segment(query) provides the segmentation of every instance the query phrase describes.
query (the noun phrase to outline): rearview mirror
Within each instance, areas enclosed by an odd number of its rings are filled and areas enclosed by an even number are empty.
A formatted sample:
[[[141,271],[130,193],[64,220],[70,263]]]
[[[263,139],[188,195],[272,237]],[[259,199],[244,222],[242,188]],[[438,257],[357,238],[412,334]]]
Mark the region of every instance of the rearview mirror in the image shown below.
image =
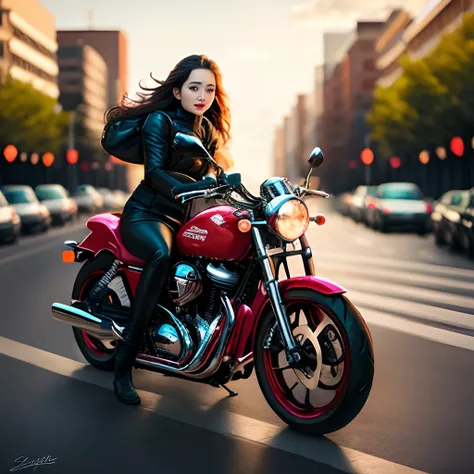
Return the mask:
[[[312,151],[308,160],[308,162],[310,165],[310,169],[306,177],[304,185],[305,188],[309,188],[311,175],[314,169],[318,167],[322,164],[324,160],[324,156],[322,151],[319,147],[315,147]]]
[[[175,148],[179,151],[190,152],[194,154],[199,153],[199,156],[208,156],[207,151],[199,138],[179,132],[175,135],[173,144]]]
[[[206,158],[220,173],[224,173],[224,169],[218,165],[212,157],[208,152],[203,144],[200,139],[195,136],[177,132],[174,138],[173,145],[178,151],[188,152],[193,154],[197,156]]]
[[[324,160],[324,156],[322,151],[319,147],[315,147],[311,153],[310,158],[309,156],[308,162],[310,165],[311,169],[314,169],[318,167],[322,164]]]

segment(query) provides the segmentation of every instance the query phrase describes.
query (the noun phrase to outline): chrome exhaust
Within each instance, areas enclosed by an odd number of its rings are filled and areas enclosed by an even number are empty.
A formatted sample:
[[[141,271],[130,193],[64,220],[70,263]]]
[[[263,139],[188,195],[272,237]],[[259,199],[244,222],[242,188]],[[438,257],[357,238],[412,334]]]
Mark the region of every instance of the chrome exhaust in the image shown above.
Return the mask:
[[[102,340],[116,340],[118,338],[113,331],[112,326],[112,321],[107,319],[102,319],[99,317],[73,306],[67,305],[60,303],[53,303],[52,308],[52,316],[54,320],[67,323],[79,329],[81,329],[92,336]]]

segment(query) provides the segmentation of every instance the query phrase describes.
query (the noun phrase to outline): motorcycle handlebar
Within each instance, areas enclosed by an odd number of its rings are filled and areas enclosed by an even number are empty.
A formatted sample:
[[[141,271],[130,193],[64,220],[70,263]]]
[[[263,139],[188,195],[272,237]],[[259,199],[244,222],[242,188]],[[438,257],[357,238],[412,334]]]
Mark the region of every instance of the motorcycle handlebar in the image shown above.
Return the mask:
[[[212,186],[216,184],[216,181],[211,178],[207,177],[199,181],[192,183],[184,183],[176,186],[172,189],[171,194],[174,199],[179,199],[179,195],[184,193],[196,191],[203,191],[208,189]]]

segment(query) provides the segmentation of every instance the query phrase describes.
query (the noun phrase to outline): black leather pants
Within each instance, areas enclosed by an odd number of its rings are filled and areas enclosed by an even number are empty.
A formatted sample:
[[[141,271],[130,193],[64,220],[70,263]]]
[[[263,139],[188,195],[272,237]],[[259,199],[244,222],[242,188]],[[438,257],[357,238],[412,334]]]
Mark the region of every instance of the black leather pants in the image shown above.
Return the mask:
[[[124,334],[124,341],[116,359],[116,376],[122,376],[130,372],[142,338],[148,326],[149,321],[160,295],[164,283],[167,276],[174,234],[170,227],[159,220],[159,217],[147,210],[145,206],[128,201],[122,216],[120,226],[122,239],[128,251],[134,255],[147,262],[139,281],[134,300],[132,304],[130,320]]]

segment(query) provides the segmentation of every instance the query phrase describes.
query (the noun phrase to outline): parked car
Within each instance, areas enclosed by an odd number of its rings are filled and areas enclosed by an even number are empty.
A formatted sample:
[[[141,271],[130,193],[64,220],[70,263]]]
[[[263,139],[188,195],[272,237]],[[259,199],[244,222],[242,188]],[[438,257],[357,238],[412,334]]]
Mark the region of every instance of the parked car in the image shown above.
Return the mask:
[[[97,191],[99,192],[103,199],[104,203],[103,205],[105,210],[114,211],[119,210],[119,208],[121,208],[119,201],[114,193],[114,192],[107,188],[98,188]]]
[[[337,197],[336,202],[336,207],[339,212],[344,216],[349,216],[350,214],[350,206],[352,199],[353,191],[349,191],[341,194]]]
[[[465,250],[470,258],[474,258],[474,187],[470,190],[453,190],[449,191],[442,196],[435,205],[433,211],[431,218],[436,244],[441,245],[447,244],[450,249],[455,250]]]
[[[121,211],[130,197],[130,193],[127,193],[121,190],[114,190],[112,191],[117,200],[118,205],[120,210]]]
[[[375,202],[370,200],[376,195],[377,186],[358,186],[355,190],[352,196],[351,202],[349,208],[350,215],[356,222],[360,222],[367,223],[367,214],[368,206],[370,202]]]
[[[36,195],[30,186],[22,185],[10,185],[0,188],[7,200],[14,208],[16,212],[20,217],[21,221],[21,233],[41,231],[46,232],[51,225],[52,219],[49,211],[46,206],[40,203]]]
[[[421,235],[428,233],[431,229],[430,217],[432,212],[432,206],[427,202],[418,186],[414,183],[396,182],[382,184],[377,187],[376,195],[374,201],[369,204],[367,213],[369,225],[375,229],[384,232],[393,227],[399,227],[413,228]]]
[[[51,215],[53,225],[62,225],[75,219],[78,212],[78,207],[76,201],[70,198],[67,190],[62,185],[56,184],[44,184],[36,187],[35,190],[36,195],[41,203],[47,207]]]
[[[75,191],[72,196],[76,201],[78,206],[79,212],[88,213],[94,213],[98,212],[103,208],[104,202],[103,198],[100,194],[93,186],[89,185],[79,185]]]
[[[5,197],[0,190],[0,242],[3,243],[7,242],[11,243],[16,242],[20,233],[21,227],[21,220],[14,207],[10,205]]]

